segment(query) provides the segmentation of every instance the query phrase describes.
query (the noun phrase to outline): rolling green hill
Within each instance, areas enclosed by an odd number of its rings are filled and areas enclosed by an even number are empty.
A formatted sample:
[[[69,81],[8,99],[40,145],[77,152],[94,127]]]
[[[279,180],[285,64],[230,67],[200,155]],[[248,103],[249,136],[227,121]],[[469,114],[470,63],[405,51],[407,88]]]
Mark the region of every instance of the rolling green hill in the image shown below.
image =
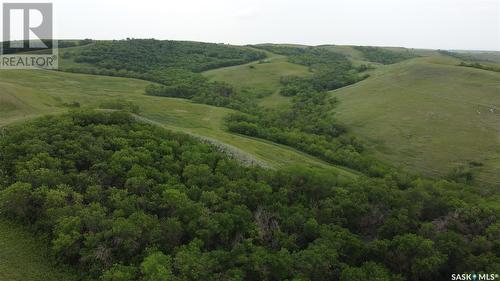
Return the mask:
[[[266,166],[280,167],[297,163],[301,163],[309,166],[335,170],[346,176],[352,176],[352,173],[342,169],[338,169],[315,158],[287,147],[272,143],[226,132],[223,126],[223,118],[233,110],[194,103],[187,100],[161,97],[144,96],[144,88],[151,83],[146,81],[124,78],[120,78],[49,71],[31,71],[0,71],[0,90],[3,94],[0,98],[0,126],[45,114],[60,113],[71,109],[72,104],[77,103],[82,107],[99,108],[105,108],[102,103],[126,100],[140,107],[140,116],[170,129],[181,131],[219,142],[226,146],[245,161],[261,163]]]
[[[345,124],[351,136],[356,136],[368,145],[368,150],[387,163],[430,176],[445,176],[456,168],[471,169],[478,174],[478,181],[500,185],[500,81],[500,73],[458,66],[461,60],[441,55],[433,50],[412,50],[420,57],[406,60],[385,61],[351,46],[320,46],[322,48],[345,55],[355,67],[368,63],[376,68],[367,70],[371,77],[357,83],[329,93],[340,101],[335,109],[337,119]],[[136,119],[172,130],[190,134],[215,145],[243,162],[274,168],[300,164],[338,174],[342,178],[357,178],[357,172],[332,165],[292,148],[265,140],[229,133],[224,126],[224,118],[235,110],[194,103],[189,100],[145,95],[145,90],[152,79],[136,75],[135,69],[119,73],[110,66],[120,57],[110,56],[106,65],[92,60],[93,45],[67,48],[63,52],[62,70],[119,76],[139,77],[145,80],[51,71],[0,71],[0,127],[46,114],[59,114],[78,107],[111,110],[133,106]],[[289,62],[289,57],[268,52],[266,59],[245,63],[259,58],[252,56],[240,61],[238,53],[222,59],[213,53],[202,55],[201,60],[178,62],[177,67],[185,63],[191,64],[188,70],[209,80],[228,83],[239,93],[257,100],[259,105],[269,108],[281,108],[291,104],[291,98],[279,95],[281,76],[310,77],[315,73],[306,66]],[[18,276],[19,269],[8,263],[0,263],[0,280],[36,280],[31,277],[38,274],[65,281],[64,273],[57,273],[39,257],[29,255],[34,246],[27,241],[26,248],[18,250],[20,262],[34,269]],[[18,249],[13,246],[18,230],[0,221],[0,249]],[[383,54],[390,51],[407,53],[406,49],[384,48]],[[255,54],[251,47],[240,49]],[[108,45],[103,48],[96,51],[106,53]],[[215,67],[234,64],[240,65],[219,68]],[[196,73],[208,68],[217,68],[201,73]],[[11,252],[2,251],[6,255],[15,255]],[[131,62],[119,60],[123,65]],[[2,255],[0,261],[10,257]],[[380,62],[393,63],[384,66]]]
[[[281,86],[280,79],[284,76],[293,76],[306,77],[312,75],[307,67],[288,62],[288,57],[267,52],[267,59],[257,62],[253,62],[248,64],[216,69],[204,72],[204,76],[212,80],[219,81],[223,81],[235,87],[236,90],[252,95],[261,96],[260,105],[270,107],[288,105],[289,99],[280,95],[279,90]]]
[[[333,92],[340,102],[336,111],[338,119],[347,125],[352,134],[363,138],[380,158],[390,163],[431,176],[445,175],[455,168],[473,165],[473,169],[479,172],[481,180],[491,183],[498,183],[499,177],[496,169],[500,168],[498,152],[498,75],[493,72],[457,66],[461,59],[444,56],[435,51],[411,49],[410,53],[421,57],[385,66],[371,60],[358,47],[348,46],[326,45],[322,48],[345,55],[355,65],[370,64],[377,69],[367,71],[372,76],[364,81]],[[208,111],[203,106],[176,99],[163,100],[150,97],[146,98],[142,95],[146,82],[129,80],[122,86],[114,86],[110,79],[97,76],[89,76],[99,82],[85,91],[96,90],[98,94],[105,92],[108,100],[124,97],[146,109],[142,114],[155,121],[163,122],[167,126],[221,141],[251,154],[248,158],[257,157],[256,161],[263,161],[278,166],[292,162],[289,158],[296,159],[295,155],[286,157],[282,155],[270,157],[266,150],[249,144],[256,141],[223,132],[222,119],[230,110],[210,107]],[[264,107],[279,108],[290,104],[290,98],[279,95],[280,78],[284,76],[310,76],[312,72],[307,67],[289,62],[287,56],[279,55],[266,51],[267,59],[246,64],[205,71],[202,75],[213,81],[223,81],[233,86],[237,91],[253,97],[259,97],[259,104]],[[75,101],[97,107],[102,100],[89,98],[90,94],[73,98],[71,93],[65,93],[64,98],[56,96],[51,100],[59,106],[47,106],[47,101],[18,89],[22,85],[3,87],[6,94],[0,97],[0,124],[14,121],[25,116],[61,110],[61,105]],[[73,62],[75,55],[71,55],[62,61],[63,68],[73,66],[96,67],[91,64]],[[178,109],[172,113],[160,113],[163,102]],[[405,48],[377,48],[384,52],[409,53]],[[90,46],[65,48],[63,52],[78,53]],[[48,80],[43,75],[36,80],[56,85],[57,75]],[[101,91],[101,83],[108,84],[108,90]],[[71,83],[69,79],[61,89],[69,87]],[[204,112],[211,112],[214,116],[206,117]],[[116,95],[109,94],[121,87]],[[10,81],[18,80],[15,74]],[[199,122],[207,119],[216,121]],[[490,52],[490,56],[498,55]],[[0,85],[6,82],[2,79]]]
[[[469,168],[478,173],[479,181],[494,184],[500,184],[500,109],[500,75],[494,72],[457,66],[462,60],[441,55],[438,51],[413,49],[411,53],[420,57],[389,65],[382,65],[366,58],[360,50],[350,46],[325,45],[320,47],[346,55],[354,65],[368,64],[375,66],[375,70],[369,70],[370,77],[364,81],[332,92],[332,96],[338,97],[337,118],[347,126],[353,135],[361,137],[371,148],[380,159],[398,166],[430,176],[445,176],[455,169]],[[255,81],[266,81],[260,78],[250,80],[240,79],[250,72],[263,74],[264,70],[257,68],[252,70],[242,65],[225,69],[211,71],[205,74],[212,79],[228,82],[236,87],[242,87]],[[289,98],[276,94],[262,100],[264,104],[282,106],[289,102]],[[382,48],[387,51],[409,53],[405,48]],[[267,82],[267,87],[279,87],[279,84]],[[491,57],[499,54],[490,52]]]
[[[434,56],[415,59],[377,69],[372,73],[372,77],[355,85],[331,93],[340,100],[337,117],[351,128],[353,134],[361,136],[370,143],[372,147],[382,159],[406,168],[415,170],[431,176],[445,175],[453,169],[460,166],[473,166],[479,173],[479,179],[491,183],[500,184],[499,169],[500,171],[500,73],[456,66],[459,61],[446,57]]]

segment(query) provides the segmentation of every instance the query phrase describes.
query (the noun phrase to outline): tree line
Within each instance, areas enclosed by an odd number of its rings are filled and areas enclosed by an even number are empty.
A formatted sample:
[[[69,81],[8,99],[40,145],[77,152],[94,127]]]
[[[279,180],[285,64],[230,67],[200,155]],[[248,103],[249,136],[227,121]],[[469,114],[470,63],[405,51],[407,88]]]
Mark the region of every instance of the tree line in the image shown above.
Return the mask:
[[[412,53],[408,50],[394,51],[378,47],[362,46],[354,46],[355,49],[361,52],[364,57],[369,61],[384,64],[392,64],[396,63],[416,57],[416,55]]]
[[[196,42],[147,39],[126,39],[128,40],[97,41],[92,45],[82,49],[78,52],[74,54],[74,61],[79,62],[92,64],[100,68],[119,70],[126,70],[139,73],[148,73],[153,71],[157,71],[169,68],[181,68],[189,70],[193,72],[201,72],[206,70],[245,63],[265,58],[264,53],[245,48],[221,44]]]
[[[470,67],[485,70],[489,71],[500,72],[500,67],[496,66],[490,66],[482,64],[478,62],[465,62],[463,61],[457,66]]]
[[[236,133],[261,138],[282,144],[290,146],[331,163],[348,167],[372,176],[382,176],[389,172],[391,168],[366,153],[364,146],[360,140],[347,134],[347,128],[337,121],[334,115],[334,109],[337,102],[335,98],[331,98],[328,93],[309,90],[297,94],[293,97],[291,106],[279,109],[265,109],[261,108],[246,113],[238,112],[230,114],[225,120],[228,131]]]

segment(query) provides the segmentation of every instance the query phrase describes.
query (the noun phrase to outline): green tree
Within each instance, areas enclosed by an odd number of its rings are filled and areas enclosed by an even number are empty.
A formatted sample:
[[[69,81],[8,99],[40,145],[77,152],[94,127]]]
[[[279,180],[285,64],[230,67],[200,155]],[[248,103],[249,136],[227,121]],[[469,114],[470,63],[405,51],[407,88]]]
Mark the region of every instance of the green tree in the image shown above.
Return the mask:
[[[137,275],[136,268],[132,266],[126,266],[120,264],[116,265],[115,265],[104,273],[102,277],[102,281],[136,281],[137,279]]]
[[[404,279],[403,277],[392,274],[388,269],[381,265],[373,262],[366,262],[360,267],[347,267],[343,269],[340,277],[340,281],[364,281],[368,280],[373,281],[403,281]]]
[[[15,183],[0,192],[0,210],[6,215],[18,219],[22,221],[30,221],[35,219],[36,211],[34,207],[34,199],[32,195],[32,188],[31,184],[23,183]]]
[[[447,261],[447,257],[436,249],[433,241],[426,239],[414,234],[405,234],[407,235],[396,236],[389,244],[389,248],[386,254],[386,259],[388,263],[395,272],[401,273],[410,280],[432,280],[432,276],[438,274]]]
[[[172,273],[172,261],[170,257],[166,255],[161,252],[153,252],[146,257],[140,266],[144,281],[168,281],[175,280]]]

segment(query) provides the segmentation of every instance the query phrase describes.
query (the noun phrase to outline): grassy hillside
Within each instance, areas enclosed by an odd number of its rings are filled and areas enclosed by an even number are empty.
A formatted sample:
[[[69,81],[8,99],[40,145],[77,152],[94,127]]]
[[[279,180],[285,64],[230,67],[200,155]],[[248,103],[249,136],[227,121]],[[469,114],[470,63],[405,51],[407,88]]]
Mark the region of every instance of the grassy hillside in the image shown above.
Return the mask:
[[[456,168],[470,168],[479,174],[479,180],[487,183],[500,184],[500,177],[497,172],[500,168],[500,119],[499,114],[500,96],[499,91],[500,75],[482,70],[459,67],[460,60],[440,55],[436,50],[411,50],[418,58],[390,65],[383,65],[369,61],[361,51],[352,46],[327,45],[320,47],[343,54],[355,65],[370,64],[377,69],[369,71],[371,77],[357,84],[333,92],[340,102],[336,110],[338,118],[349,127],[353,135],[359,136],[366,141],[380,158],[390,163],[431,176],[445,176]],[[248,85],[254,87],[260,84],[279,87],[279,74],[274,78],[274,82],[264,79],[273,76],[265,75],[266,68],[257,64],[256,69],[250,69],[247,65],[209,71],[204,74],[212,79],[227,82],[242,90]],[[261,104],[271,106],[282,106],[289,103],[289,98],[275,94],[262,100]],[[274,70],[280,73],[293,69],[283,56],[275,56],[275,60],[266,65],[270,68],[283,60],[281,67]],[[407,54],[408,50],[401,48],[383,48],[383,50]]]
[[[144,81],[131,79],[67,73],[51,71],[1,71],[0,90],[3,94],[0,98],[0,126],[44,114],[64,112],[70,109],[72,104],[76,102],[83,107],[100,108],[104,102],[125,100],[139,106],[141,116],[168,128],[189,133],[223,143],[246,161],[258,162],[270,166],[279,167],[299,163],[314,167],[333,169],[347,176],[352,176],[351,172],[336,168],[317,159],[287,147],[268,142],[226,132],[223,126],[223,117],[233,111],[228,109],[193,103],[187,100],[161,97],[144,96],[144,88],[151,83]]]
[[[500,52],[490,51],[471,51],[457,50],[451,51],[456,54],[460,57],[471,60],[477,60],[483,62],[487,62],[500,63]]]
[[[337,117],[349,127],[353,135],[358,135],[367,140],[383,160],[431,175],[444,175],[456,167],[479,163],[480,179],[490,182],[499,182],[495,171],[498,167],[498,74],[487,71],[457,66],[460,60],[429,50],[412,50],[411,52],[422,57],[390,65],[383,65],[371,62],[360,50],[352,46],[331,46],[321,48],[343,54],[355,65],[372,64],[377,69],[368,71],[371,77],[357,84],[333,92],[340,100]],[[223,119],[231,110],[197,104],[181,99],[144,96],[144,88],[150,83],[139,80],[48,72],[2,72],[0,104],[0,125],[47,113],[55,113],[67,110],[76,101],[83,106],[98,107],[105,101],[128,100],[140,106],[142,116],[167,127],[223,142],[245,158],[277,167],[303,161],[306,165],[326,167],[324,163],[301,153],[276,144],[228,133],[223,128]],[[203,76],[213,81],[221,81],[230,84],[239,92],[254,97],[265,96],[258,102],[264,107],[282,107],[290,104],[290,98],[279,95],[280,78],[284,76],[312,76],[308,67],[288,62],[288,56],[266,52],[267,59],[237,66],[227,67],[203,72]],[[73,66],[95,68],[94,64],[75,62],[74,58],[93,45],[63,49],[63,55],[67,52],[72,53],[62,61],[63,69]],[[379,48],[387,52],[409,52],[402,48]]]
[[[365,56],[356,46],[342,45],[324,45],[319,47],[326,49],[343,54],[349,58],[354,65],[365,65],[380,66],[380,63],[372,61]],[[380,49],[398,54],[406,55],[409,53],[416,56],[438,56],[439,54],[438,50],[424,49],[410,49],[399,47],[376,47]]]
[[[47,248],[40,242],[35,240],[32,235],[18,226],[12,223],[0,219],[0,280],[5,281],[38,281],[42,280],[49,281],[69,281],[76,280],[75,274],[56,267],[49,261]]]
[[[352,46],[321,46],[326,49],[343,54],[355,66],[370,64],[376,67],[367,71],[371,76],[362,82],[329,92],[340,100],[338,106],[332,107],[337,119],[347,126],[350,135],[358,137],[380,158],[391,164],[432,176],[445,176],[455,168],[464,167],[478,173],[480,181],[500,185],[500,73],[459,66],[460,60],[440,55],[435,51],[419,50],[414,52],[422,57],[401,61],[379,59],[392,51],[408,52],[404,49],[384,48],[368,56]],[[331,165],[295,149],[268,141],[227,132],[223,119],[235,110],[194,103],[189,100],[145,95],[145,88],[152,82],[142,80],[50,71],[0,71],[0,127],[42,115],[63,113],[74,108],[97,108],[109,110],[127,107],[134,109],[136,119],[172,130],[190,134],[219,147],[243,162],[278,168],[298,164],[318,168],[327,173],[338,173],[341,178],[356,178],[356,173],[344,168]],[[291,98],[279,95],[280,78],[284,76],[310,77],[317,74],[306,66],[290,63],[288,57],[267,52],[268,59],[199,73],[207,65],[196,60],[188,71],[212,81],[221,81],[232,85],[237,92],[259,99],[260,106],[280,108],[290,104]],[[58,272],[44,259],[45,254],[29,236],[16,227],[0,221],[0,280],[70,280],[65,273]],[[91,45],[64,50],[75,53],[62,60],[63,70],[73,67],[84,68],[89,72],[110,69],[101,63],[92,62],[91,51],[86,59],[75,59]],[[403,191],[390,188],[376,191],[377,195],[391,196]],[[375,203],[373,208],[365,219],[372,220],[381,207]],[[410,189],[407,201],[394,209],[399,210],[414,199]],[[365,190],[351,197],[369,200]],[[448,191],[445,185],[436,184],[428,189]],[[338,194],[333,197],[340,199],[333,206],[348,206]],[[345,210],[335,211],[328,218],[336,214],[350,213],[350,207]],[[384,181],[375,181],[366,185],[368,190]],[[160,76],[168,81],[170,72],[162,72]],[[128,69],[135,75],[145,69]],[[436,203],[441,209],[448,197]],[[317,112],[330,112],[330,107],[312,107],[325,109]],[[112,62],[120,58],[113,55],[107,59]],[[117,76],[127,76],[132,73],[113,73]],[[396,222],[402,217],[398,214],[393,214]],[[392,233],[389,221],[385,231]],[[358,202],[353,201],[351,205],[359,207]],[[345,224],[354,223],[349,217]],[[450,207],[450,214],[454,214],[455,209]],[[425,198],[434,196],[425,192]],[[393,185],[388,178],[385,184]],[[284,120],[290,124],[292,118]],[[492,198],[491,206],[496,208]],[[428,224],[435,221],[429,218]],[[427,189],[423,183],[420,188]]]
[[[258,49],[266,53],[268,59],[245,65],[208,71],[203,74],[213,81],[220,81],[231,84],[237,91],[248,97],[264,98],[259,101],[260,106],[269,107],[280,107],[289,105],[290,101],[282,96],[293,96],[302,90],[311,89],[322,91],[334,89],[351,84],[363,79],[363,71],[356,68],[346,55],[339,52],[333,52],[327,48],[272,44],[253,45],[252,49]]]
[[[237,90],[252,95],[265,95],[259,101],[259,105],[268,108],[278,108],[290,105],[291,98],[280,95],[279,90],[282,86],[280,82],[281,77],[287,76],[310,77],[313,73],[305,66],[289,62],[288,56],[279,55],[266,51],[267,59],[260,62],[253,62],[248,64],[210,70],[203,73],[204,76],[214,81],[222,81],[230,84]],[[362,53],[350,46],[325,45],[321,47],[344,55],[349,58],[354,65],[359,65],[369,63],[362,57]],[[307,47],[298,45],[282,45],[292,47]]]
[[[261,100],[261,104],[265,106],[282,105],[288,100],[279,95],[278,91],[281,86],[280,82],[280,78],[284,76],[296,76],[305,77],[311,74],[307,67],[288,62],[287,57],[267,52],[268,58],[264,60],[243,65],[221,68],[204,72],[204,76],[212,80],[225,82],[230,84],[237,90],[253,95],[265,97]]]
[[[344,55],[350,59],[352,63],[356,65],[365,64],[368,62],[360,51],[356,49],[352,46],[331,45],[325,45],[320,47],[322,48],[339,53],[343,54]]]
[[[500,184],[499,171],[500,165],[500,73],[455,66],[459,61],[450,58],[435,56],[415,59],[377,69],[370,78],[355,85],[331,93],[340,100],[337,117],[351,128],[353,134],[361,136],[368,140],[380,157],[398,165],[430,175],[444,175],[457,166],[477,166],[480,180]]]

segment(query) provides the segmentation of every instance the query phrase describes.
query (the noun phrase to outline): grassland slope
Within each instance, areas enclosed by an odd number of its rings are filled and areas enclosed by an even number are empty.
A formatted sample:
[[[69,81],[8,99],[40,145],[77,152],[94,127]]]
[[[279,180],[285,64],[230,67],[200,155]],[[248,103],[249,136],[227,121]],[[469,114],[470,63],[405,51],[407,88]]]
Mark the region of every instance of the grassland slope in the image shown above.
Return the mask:
[[[331,93],[340,100],[337,117],[351,128],[353,134],[358,135],[366,139],[381,158],[401,166],[421,172],[427,175],[445,175],[453,169],[460,166],[471,166],[478,171],[480,180],[495,184],[500,184],[500,112],[500,73],[456,66],[458,61],[450,58],[435,56],[414,59],[377,69],[370,78],[355,85]]]
[[[150,82],[133,79],[69,73],[50,71],[29,71],[0,71],[0,78],[0,126],[23,120],[40,115],[65,112],[69,110],[76,105],[89,108],[107,108],[103,104],[120,101],[130,102],[140,108],[140,115],[149,120],[159,123],[168,128],[219,141],[221,145],[226,144],[244,154],[247,159],[253,159],[257,162],[263,162],[272,167],[279,167],[297,164],[302,164],[313,167],[317,167],[338,172],[346,176],[353,176],[352,172],[329,165],[315,158],[285,146],[226,132],[223,123],[224,116],[233,111],[229,109],[194,103],[188,100],[182,99],[148,96],[144,95],[144,89]]]

